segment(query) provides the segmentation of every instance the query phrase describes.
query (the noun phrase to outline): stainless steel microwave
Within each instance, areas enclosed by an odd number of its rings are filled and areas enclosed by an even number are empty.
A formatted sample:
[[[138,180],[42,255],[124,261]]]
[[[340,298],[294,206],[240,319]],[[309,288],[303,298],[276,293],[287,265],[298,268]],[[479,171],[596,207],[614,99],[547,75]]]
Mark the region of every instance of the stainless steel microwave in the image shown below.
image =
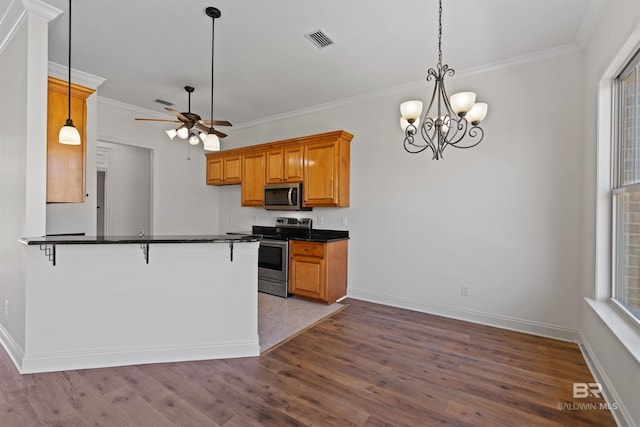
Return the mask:
[[[264,208],[268,210],[311,210],[311,208],[303,208],[302,203],[303,198],[302,195],[303,188],[302,183],[284,183],[282,184],[266,184],[264,188]]]

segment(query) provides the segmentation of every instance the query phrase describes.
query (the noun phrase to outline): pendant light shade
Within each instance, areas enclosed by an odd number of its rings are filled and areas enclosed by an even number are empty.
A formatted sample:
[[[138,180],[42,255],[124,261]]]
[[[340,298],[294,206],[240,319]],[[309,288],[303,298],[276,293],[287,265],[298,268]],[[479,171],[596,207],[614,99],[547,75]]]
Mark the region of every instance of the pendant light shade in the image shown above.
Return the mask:
[[[69,0],[69,29],[68,52],[68,116],[64,126],[61,129],[59,133],[59,143],[67,145],[81,145],[81,138],[79,132],[75,127],[71,118],[71,25],[72,21],[71,14],[71,0]]]
[[[220,141],[218,137],[218,136],[213,133],[209,133],[204,140],[204,150],[209,151],[220,151]]]
[[[78,131],[75,127],[71,119],[69,118],[61,129],[59,133],[59,143],[67,145],[81,145],[81,139],[80,135]]]

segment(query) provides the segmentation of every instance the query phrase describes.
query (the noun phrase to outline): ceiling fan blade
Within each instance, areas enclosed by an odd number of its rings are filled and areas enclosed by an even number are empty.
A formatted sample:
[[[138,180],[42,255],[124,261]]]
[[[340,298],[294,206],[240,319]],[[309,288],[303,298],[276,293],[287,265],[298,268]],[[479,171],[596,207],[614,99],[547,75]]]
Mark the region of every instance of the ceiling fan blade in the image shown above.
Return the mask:
[[[206,133],[210,133],[209,132],[210,127],[209,126],[205,126],[200,124],[195,124],[196,128],[202,132]]]
[[[206,133],[210,133],[211,132],[211,128],[207,126],[204,126],[200,124],[196,124],[197,129],[201,131]],[[215,129],[213,129],[213,133],[219,137],[220,138],[224,138],[228,135]]]
[[[220,138],[224,138],[228,135],[224,133],[214,129],[213,132],[215,134]]]
[[[135,118],[135,120],[150,121],[162,122],[166,122],[181,123],[180,121],[176,120],[163,119],[145,118]]]
[[[186,122],[190,120],[181,113],[174,109],[167,107],[165,107],[165,109],[182,121]]]
[[[229,121],[221,120],[212,120],[214,121],[208,120],[201,120],[199,121],[202,125],[210,127],[212,123],[214,127],[215,126],[232,126],[232,125]]]

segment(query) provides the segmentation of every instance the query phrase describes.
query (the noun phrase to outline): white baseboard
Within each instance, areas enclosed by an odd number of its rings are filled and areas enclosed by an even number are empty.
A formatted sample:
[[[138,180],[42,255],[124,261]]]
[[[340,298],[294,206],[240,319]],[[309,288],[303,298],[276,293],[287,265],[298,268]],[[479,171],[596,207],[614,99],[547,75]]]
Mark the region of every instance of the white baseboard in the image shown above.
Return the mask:
[[[47,372],[132,365],[155,363],[162,363],[244,357],[259,356],[260,352],[258,340],[248,342],[230,342],[218,344],[190,346],[142,348],[129,348],[42,354],[34,355],[27,354],[22,358],[20,374]]]
[[[579,346],[585,360],[594,378],[602,387],[603,395],[607,403],[611,406],[618,408],[611,412],[618,426],[625,427],[637,427],[637,425],[633,420],[627,409],[612,383],[605,370],[598,360],[594,352],[585,335],[579,333]]]
[[[4,327],[4,325],[0,324],[0,342],[9,356],[19,373],[21,373],[21,362],[24,357],[24,350],[13,338]]]
[[[436,304],[428,303],[421,301],[349,288],[347,297],[430,314],[437,315],[494,327],[572,342],[578,342],[579,336],[578,330],[545,323],[530,321],[511,317],[485,313]]]

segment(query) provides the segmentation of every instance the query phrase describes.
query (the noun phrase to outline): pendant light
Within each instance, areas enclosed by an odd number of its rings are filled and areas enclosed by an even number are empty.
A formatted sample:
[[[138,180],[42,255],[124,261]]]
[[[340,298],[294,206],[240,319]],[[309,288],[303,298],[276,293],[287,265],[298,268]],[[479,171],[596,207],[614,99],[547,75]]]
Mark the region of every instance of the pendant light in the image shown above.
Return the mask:
[[[75,127],[71,118],[71,26],[72,22],[71,9],[71,0],[69,0],[69,34],[68,67],[68,116],[64,126],[61,129],[59,133],[59,143],[67,145],[81,145],[81,138],[79,132]]]
[[[215,23],[215,19],[221,16],[220,10],[214,7],[206,7],[205,12],[212,20],[212,28],[211,59],[211,90],[210,119],[211,121],[209,130],[203,142],[204,150],[209,151],[220,151],[220,141],[213,127],[213,104],[214,70],[214,45]]]

